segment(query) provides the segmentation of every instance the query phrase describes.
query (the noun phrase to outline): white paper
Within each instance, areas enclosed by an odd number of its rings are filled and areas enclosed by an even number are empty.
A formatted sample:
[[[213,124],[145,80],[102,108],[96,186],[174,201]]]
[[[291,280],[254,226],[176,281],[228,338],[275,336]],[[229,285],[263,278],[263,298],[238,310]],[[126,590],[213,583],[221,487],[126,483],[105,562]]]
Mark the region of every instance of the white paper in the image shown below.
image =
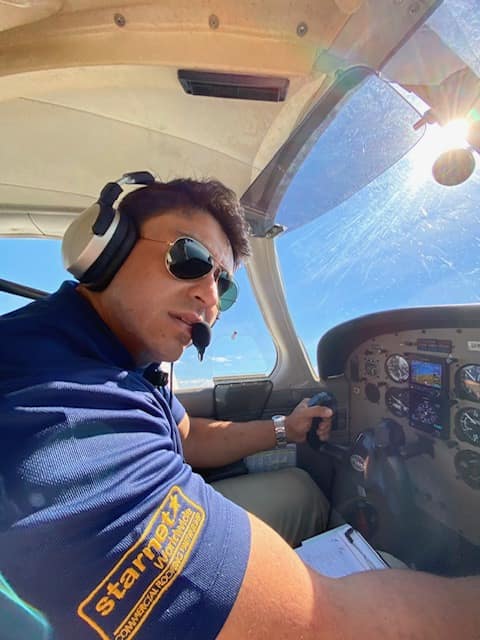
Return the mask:
[[[335,578],[354,573],[368,570],[389,568],[388,566],[358,531],[354,530],[350,525],[346,524],[302,542],[302,546],[295,550],[305,563],[324,575]]]

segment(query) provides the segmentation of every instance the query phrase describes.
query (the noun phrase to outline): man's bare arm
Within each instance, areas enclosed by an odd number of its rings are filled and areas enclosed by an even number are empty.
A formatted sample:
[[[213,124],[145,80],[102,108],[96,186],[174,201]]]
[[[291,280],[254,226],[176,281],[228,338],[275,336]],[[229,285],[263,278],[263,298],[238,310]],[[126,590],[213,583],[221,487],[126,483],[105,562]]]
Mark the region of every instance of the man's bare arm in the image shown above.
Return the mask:
[[[245,422],[218,421],[201,418],[190,418],[186,415],[179,425],[179,429],[182,436],[185,460],[194,467],[212,467],[225,465],[257,452],[274,448],[276,444],[272,420],[261,420]],[[286,419],[287,438],[291,442],[304,442],[313,417],[327,418],[318,428],[323,438],[328,437],[331,425],[331,410],[324,407],[308,407],[306,401],[298,405]]]
[[[368,640],[375,639],[450,640],[455,637],[464,640],[478,640],[480,636],[480,578],[447,579],[407,570],[391,570],[371,571],[334,580],[320,575],[309,569],[280,537],[253,516],[250,516],[252,528],[251,552],[245,576],[235,604],[218,638],[222,640],[250,639],[305,640]]]

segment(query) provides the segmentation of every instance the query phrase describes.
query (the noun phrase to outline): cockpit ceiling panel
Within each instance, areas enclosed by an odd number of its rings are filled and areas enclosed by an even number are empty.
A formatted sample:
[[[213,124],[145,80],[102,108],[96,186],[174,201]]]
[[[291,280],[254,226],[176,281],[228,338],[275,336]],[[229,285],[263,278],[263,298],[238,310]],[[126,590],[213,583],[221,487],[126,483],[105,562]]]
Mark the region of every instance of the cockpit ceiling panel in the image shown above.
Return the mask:
[[[230,101],[227,110],[225,100],[188,95],[175,86],[174,90],[150,87],[126,88],[121,92],[121,101],[117,89],[113,87],[87,88],[77,91],[59,92],[37,98],[27,99],[30,104],[22,108],[41,111],[48,108],[55,111],[55,117],[59,117],[60,112],[68,110],[72,119],[96,118],[109,122],[116,122],[146,130],[156,134],[191,143],[224,155],[229,155],[246,164],[250,164],[255,156],[259,143],[265,136],[271,123],[282,108],[281,103]]]
[[[188,0],[165,0],[161,2],[142,2],[128,0],[120,4],[102,1],[91,2],[73,1],[65,4],[64,10],[46,20],[0,33],[0,45],[4,53],[0,70],[6,73],[77,66],[84,64],[108,64],[149,63],[175,67],[218,68],[219,64],[253,71],[258,64],[263,68],[295,65],[296,60],[314,55],[317,47],[328,48],[349,18],[349,12],[339,9],[334,0],[324,0],[317,2],[302,0],[293,3],[289,0],[207,0],[201,3],[193,3]],[[34,50],[35,56],[28,55]]]
[[[29,189],[8,184],[0,184],[0,229],[7,230],[3,235],[18,237],[42,236],[56,238],[62,237],[64,231],[73,218],[90,205],[93,199],[92,195],[66,194],[59,190]],[[64,206],[67,199],[69,204],[68,208]]]
[[[147,169],[164,181],[178,176],[217,177],[242,195],[332,83],[336,69],[329,64],[334,57],[341,66],[351,66],[354,57],[383,62],[412,28],[424,21],[437,0],[421,0],[414,16],[405,3],[393,3],[386,12],[384,0],[297,0],[206,0],[200,4],[184,0],[166,0],[160,3],[128,0],[120,6],[111,0],[67,0],[41,20],[26,19],[15,28],[0,30],[0,130],[4,152],[0,161],[0,235],[16,234],[1,214],[22,215],[49,216],[60,207],[67,216],[76,210],[75,198],[95,197],[104,183],[132,170]],[[176,76],[179,68],[242,74],[280,76],[290,81],[286,101],[280,104],[186,96]],[[32,200],[18,201],[18,189],[26,189]],[[39,228],[59,229],[59,220],[47,222]],[[0,23],[8,5],[0,0]],[[375,37],[380,28],[383,38]]]
[[[41,0],[34,2],[21,2],[9,0],[0,0],[0,31],[4,31],[35,22],[44,19],[53,15],[61,10],[63,4],[62,0]]]
[[[49,208],[61,206],[59,193],[63,193],[63,207],[67,212],[72,210],[72,203],[78,196],[95,198],[105,183],[133,170],[150,170],[164,181],[180,176],[199,178],[212,175],[233,187],[239,193],[250,183],[251,166],[240,159],[206,144],[192,142],[153,128],[136,126],[119,120],[46,103],[24,100],[13,100],[0,105],[0,117],[3,147],[8,150],[8,160],[2,168],[0,183],[2,202],[0,209],[7,212],[10,203],[18,212],[21,204],[25,206],[25,213],[48,214]],[[16,233],[3,225],[0,216],[0,229],[3,234]],[[18,189],[23,189],[22,194],[32,199],[22,202]],[[14,125],[19,121],[23,123],[21,128]]]

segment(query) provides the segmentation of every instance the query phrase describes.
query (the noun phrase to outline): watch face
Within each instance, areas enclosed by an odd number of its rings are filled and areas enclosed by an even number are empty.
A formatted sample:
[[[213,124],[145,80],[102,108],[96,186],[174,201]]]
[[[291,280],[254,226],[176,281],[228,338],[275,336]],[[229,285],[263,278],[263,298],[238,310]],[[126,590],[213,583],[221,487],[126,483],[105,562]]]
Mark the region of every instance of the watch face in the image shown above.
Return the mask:
[[[287,445],[287,441],[285,423],[285,416],[281,415],[276,415],[272,417],[274,425],[275,434],[276,442],[277,446],[281,447],[285,447]]]

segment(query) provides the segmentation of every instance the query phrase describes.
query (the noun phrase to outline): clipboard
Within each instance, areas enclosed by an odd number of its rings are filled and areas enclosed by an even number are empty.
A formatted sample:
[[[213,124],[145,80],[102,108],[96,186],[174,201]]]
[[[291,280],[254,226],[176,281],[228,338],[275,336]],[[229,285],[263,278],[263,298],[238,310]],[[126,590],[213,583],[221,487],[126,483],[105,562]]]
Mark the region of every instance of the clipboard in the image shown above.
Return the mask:
[[[304,562],[320,573],[329,577],[336,578],[354,573],[371,570],[385,569],[390,567],[383,559],[370,545],[360,533],[348,524],[345,524],[304,541],[300,547],[295,551]]]

